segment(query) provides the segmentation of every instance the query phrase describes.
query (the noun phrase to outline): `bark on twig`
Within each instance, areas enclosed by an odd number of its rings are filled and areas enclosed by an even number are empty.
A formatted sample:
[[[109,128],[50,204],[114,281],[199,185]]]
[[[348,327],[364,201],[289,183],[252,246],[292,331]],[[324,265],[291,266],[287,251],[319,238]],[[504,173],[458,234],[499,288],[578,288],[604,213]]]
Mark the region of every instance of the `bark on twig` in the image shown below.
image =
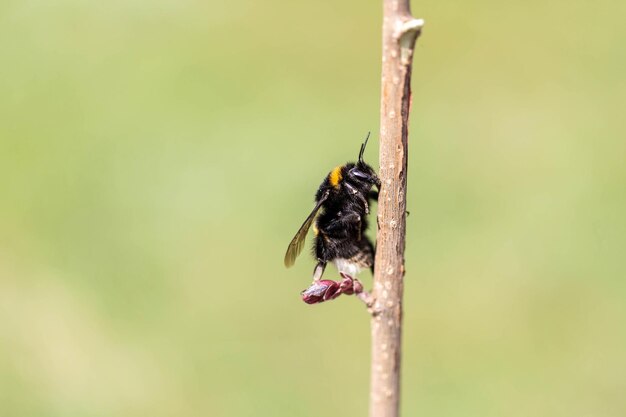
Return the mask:
[[[410,83],[414,45],[424,22],[411,16],[408,0],[383,0],[383,23],[380,142],[380,176],[382,183],[378,208],[378,229],[373,292],[370,299],[372,316],[372,343],[370,417],[397,417],[399,413],[401,342],[406,210],[406,194],[408,139],[408,121],[411,98]]]

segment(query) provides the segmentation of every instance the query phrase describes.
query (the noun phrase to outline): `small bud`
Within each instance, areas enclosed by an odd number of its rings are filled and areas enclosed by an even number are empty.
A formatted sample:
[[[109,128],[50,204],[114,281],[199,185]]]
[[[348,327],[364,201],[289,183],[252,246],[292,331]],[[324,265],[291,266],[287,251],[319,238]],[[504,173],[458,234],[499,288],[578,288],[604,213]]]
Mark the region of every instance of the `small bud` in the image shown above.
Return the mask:
[[[340,283],[340,291],[343,293],[347,295],[352,295],[354,292],[354,281],[352,278],[348,277],[344,277],[344,278]]]
[[[355,294],[359,294],[363,292],[363,286],[358,279],[354,279],[353,285],[353,289]]]

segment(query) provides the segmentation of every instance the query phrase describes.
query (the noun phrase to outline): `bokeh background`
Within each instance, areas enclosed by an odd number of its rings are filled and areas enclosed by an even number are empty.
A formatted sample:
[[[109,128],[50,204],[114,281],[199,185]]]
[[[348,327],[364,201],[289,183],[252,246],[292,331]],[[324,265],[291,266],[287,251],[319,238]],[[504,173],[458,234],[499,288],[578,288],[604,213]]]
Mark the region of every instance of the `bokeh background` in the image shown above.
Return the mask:
[[[369,379],[369,320],[361,304],[349,297],[313,307],[301,303],[298,293],[308,285],[313,262],[304,255],[291,271],[281,265],[285,247],[310,209],[317,185],[333,166],[355,158],[365,132],[378,130],[381,5],[347,0],[301,1],[30,1],[4,0],[0,5],[0,413],[1,417],[243,416],[366,416]],[[623,107],[626,100],[626,3],[622,1],[423,1],[413,3],[414,14],[427,20],[417,49],[413,80],[414,98],[411,121],[403,385],[404,416],[626,416],[626,126]],[[377,133],[365,158],[377,165]]]

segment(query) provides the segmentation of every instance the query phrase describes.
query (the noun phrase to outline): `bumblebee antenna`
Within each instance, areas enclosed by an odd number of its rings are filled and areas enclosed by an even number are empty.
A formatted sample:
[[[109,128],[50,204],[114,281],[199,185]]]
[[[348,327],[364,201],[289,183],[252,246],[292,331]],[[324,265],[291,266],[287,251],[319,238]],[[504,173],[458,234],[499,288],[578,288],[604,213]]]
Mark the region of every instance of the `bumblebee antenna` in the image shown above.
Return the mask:
[[[364,163],[363,159],[363,155],[371,132],[368,132],[368,133],[364,142],[361,146],[359,155],[358,160],[359,163]]]

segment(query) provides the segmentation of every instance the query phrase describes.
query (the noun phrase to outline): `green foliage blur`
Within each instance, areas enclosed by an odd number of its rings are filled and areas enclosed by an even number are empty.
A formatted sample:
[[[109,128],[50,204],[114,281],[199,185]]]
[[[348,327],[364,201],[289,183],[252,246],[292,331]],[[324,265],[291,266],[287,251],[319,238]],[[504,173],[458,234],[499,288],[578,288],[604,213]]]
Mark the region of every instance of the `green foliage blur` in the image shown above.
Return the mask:
[[[369,321],[362,305],[349,296],[314,307],[300,302],[299,292],[309,285],[313,259],[303,255],[292,270],[281,265],[285,247],[310,209],[316,188],[331,167],[355,158],[366,131],[375,132],[365,159],[377,163],[381,6],[376,2],[326,0],[311,2],[259,1],[2,1],[0,11],[0,417],[209,416],[213,417],[366,416],[369,379]],[[626,2],[614,0],[586,1],[451,1],[414,1],[414,14],[427,20],[415,57],[411,119],[402,415],[439,417],[564,416],[623,417],[626,413],[626,131],[624,108],[626,100]]]

